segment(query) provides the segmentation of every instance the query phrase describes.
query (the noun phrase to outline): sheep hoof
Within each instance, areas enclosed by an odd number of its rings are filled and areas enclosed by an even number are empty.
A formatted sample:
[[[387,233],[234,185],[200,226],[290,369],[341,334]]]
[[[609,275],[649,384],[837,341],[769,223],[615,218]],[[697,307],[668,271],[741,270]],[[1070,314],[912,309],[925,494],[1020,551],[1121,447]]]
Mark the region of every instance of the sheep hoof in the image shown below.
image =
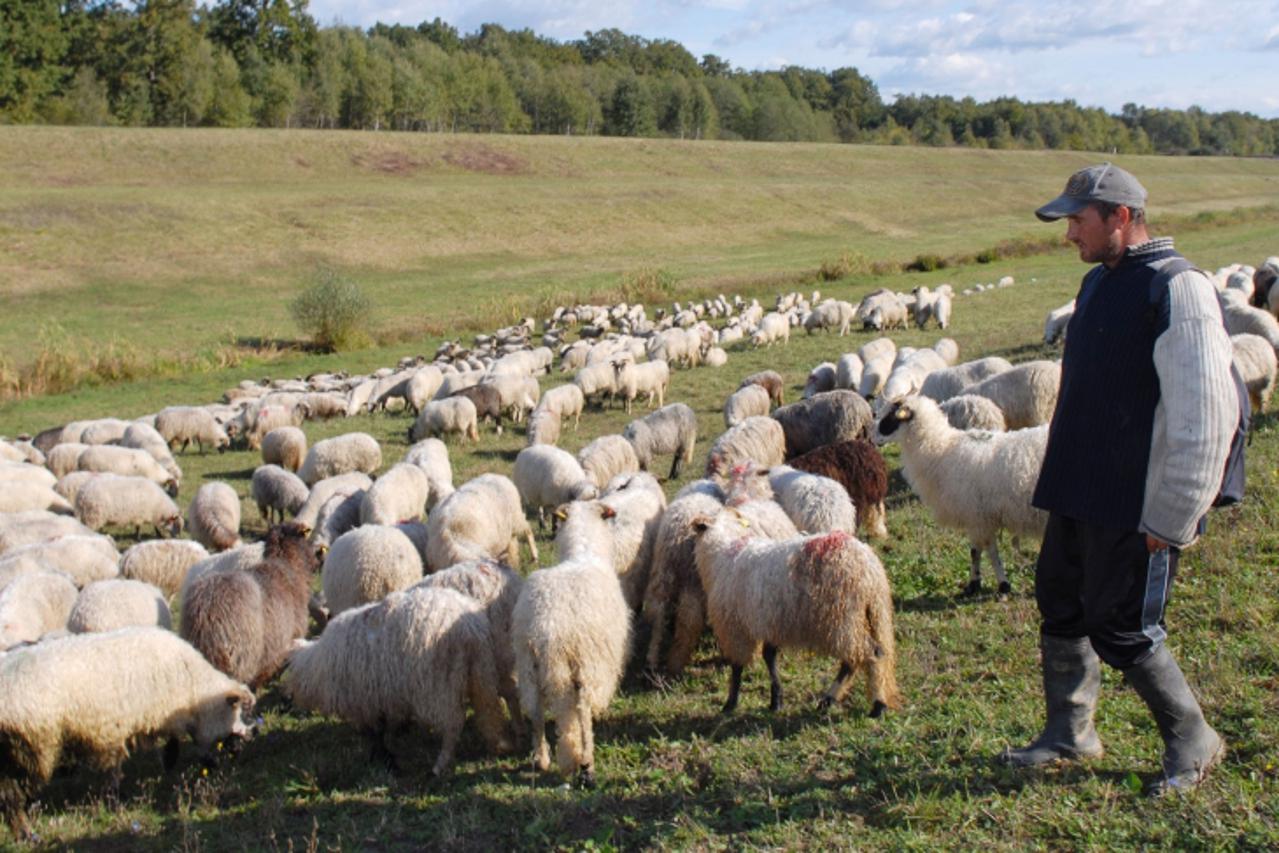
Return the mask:
[[[873,704],[868,716],[872,718],[877,718],[881,716],[887,708],[887,704],[877,699]]]
[[[981,593],[981,580],[975,579],[969,582],[963,589],[960,594],[961,597],[972,597]]]
[[[735,701],[731,702],[726,702],[721,711],[721,715],[727,716],[733,714],[736,708],[737,703]]]
[[[577,783],[580,788],[585,789],[593,789],[596,785],[596,778],[592,767],[585,766],[580,768],[577,774]]]
[[[1011,592],[1011,584],[1007,581],[999,583],[998,593],[1001,597],[1008,596]]]
[[[835,704],[833,697],[829,695],[823,695],[818,702],[818,709],[822,711],[829,711]]]

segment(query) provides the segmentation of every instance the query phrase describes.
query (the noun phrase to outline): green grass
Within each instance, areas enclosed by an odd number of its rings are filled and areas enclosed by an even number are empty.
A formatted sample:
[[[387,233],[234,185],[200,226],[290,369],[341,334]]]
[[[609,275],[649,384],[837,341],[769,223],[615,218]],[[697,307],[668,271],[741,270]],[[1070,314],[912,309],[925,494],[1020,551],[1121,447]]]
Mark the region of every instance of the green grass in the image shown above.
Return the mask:
[[[469,729],[453,776],[437,781],[428,777],[438,740],[423,732],[405,733],[395,743],[405,772],[397,777],[369,764],[361,737],[339,721],[291,712],[269,688],[261,698],[264,731],[237,759],[202,777],[185,750],[183,769],[166,776],[154,756],[142,752],[130,759],[118,804],[103,800],[99,779],[81,770],[53,781],[34,821],[44,847],[82,850],[534,848],[1039,849],[1265,849],[1279,844],[1279,656],[1272,641],[1279,610],[1273,590],[1279,547],[1273,508],[1279,501],[1279,436],[1274,415],[1260,417],[1248,457],[1249,497],[1242,506],[1215,513],[1208,535],[1185,555],[1169,615],[1171,645],[1231,750],[1200,792],[1166,802],[1148,800],[1133,789],[1156,773],[1160,743],[1137,696],[1106,671],[1098,722],[1107,755],[1088,764],[1040,773],[1010,771],[993,760],[1004,747],[1033,738],[1042,720],[1031,551],[1005,552],[1015,593],[1008,600],[955,598],[968,573],[963,537],[937,528],[900,478],[895,447],[885,449],[893,475],[887,543],[875,544],[893,583],[903,710],[868,720],[860,688],[832,714],[817,712],[814,702],[834,668],[827,660],[785,650],[780,659],[787,706],[769,715],[763,665],[748,669],[738,714],[719,717],[728,679],[707,636],[685,678],[655,690],[632,673],[596,728],[598,788],[566,790],[555,776],[533,774],[522,756],[489,757]],[[1040,344],[1044,313],[1072,297],[1083,269],[1072,252],[1064,250],[1010,261],[886,277],[863,276],[820,286],[825,294],[852,298],[884,284],[898,290],[950,281],[958,289],[1012,274],[1017,286],[956,299],[952,329],[964,359],[995,353],[1018,361],[1056,354]],[[143,414],[167,404],[209,401],[240,379],[346,366],[355,372],[390,363],[396,354],[433,349],[433,339],[347,354],[301,357],[24,400],[0,410],[0,432],[32,431],[76,417]],[[675,372],[669,397],[694,407],[702,435],[692,472],[666,486],[669,495],[697,473],[710,442],[722,429],[721,404],[743,375],[766,367],[781,370],[795,399],[810,367],[863,345],[868,334],[806,336],[800,331],[786,348],[731,351],[728,367]],[[600,161],[617,172],[660,167],[678,177],[701,168],[695,157],[750,160],[753,168],[815,170],[843,151],[814,147],[805,167],[769,162],[790,149],[747,145],[720,150],[670,144],[665,160],[645,161],[647,144],[594,139]],[[1254,263],[1274,252],[1272,223],[1247,221],[1184,233],[1177,244],[1207,269],[1236,260]],[[179,501],[184,508],[202,481],[223,479],[245,497],[256,453],[180,455],[185,474]],[[487,428],[477,446],[449,443],[457,482],[487,470],[508,473],[524,438],[519,428],[497,437]],[[970,252],[1026,230],[1024,217],[976,226],[967,243],[934,231],[902,242],[900,257]],[[407,414],[383,414],[305,426],[310,441],[352,430],[368,431],[382,441],[385,468],[404,456]],[[1068,167],[1067,155],[1020,155],[1010,168],[1052,192]],[[588,410],[579,432],[566,431],[561,445],[572,452],[630,420],[621,410]],[[269,178],[268,157],[245,158],[242,179],[211,154],[202,179],[211,186]],[[758,255],[786,269],[801,260],[788,236],[761,241]],[[1249,162],[1159,160],[1161,168],[1197,170],[1257,168]],[[191,169],[156,153],[154,180],[184,182]],[[314,171],[343,171],[346,154],[318,155],[312,140],[306,148]],[[913,330],[892,334],[899,345],[929,345],[941,335]],[[252,313],[254,291],[235,296],[219,314]],[[294,136],[263,134],[263,152],[288,151]],[[243,531],[250,539],[265,528],[246,499]],[[815,258],[835,258],[850,243],[833,234]],[[388,138],[404,145],[465,144],[475,140]],[[532,152],[537,141],[498,139],[483,144]],[[116,163],[121,184],[152,179]],[[929,220],[916,208],[901,204],[892,216]],[[333,133],[334,140],[369,146],[382,141]],[[124,158],[104,135],[102,158]],[[860,156],[888,156],[890,149],[853,149]],[[1216,205],[1207,192],[1182,204]],[[538,169],[554,159],[539,148]],[[543,563],[554,550],[542,536]],[[1031,190],[1020,210],[1044,192]],[[790,221],[788,209],[768,221]],[[270,235],[260,245],[280,251]]]

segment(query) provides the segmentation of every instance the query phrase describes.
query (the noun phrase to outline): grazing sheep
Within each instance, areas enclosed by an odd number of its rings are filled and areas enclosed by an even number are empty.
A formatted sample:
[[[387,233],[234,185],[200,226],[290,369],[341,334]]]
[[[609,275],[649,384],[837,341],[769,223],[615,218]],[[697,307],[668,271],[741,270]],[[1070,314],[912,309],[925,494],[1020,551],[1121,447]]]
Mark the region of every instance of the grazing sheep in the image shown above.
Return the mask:
[[[526,429],[526,446],[530,447],[541,444],[557,445],[561,435],[561,421],[559,416],[553,412],[546,410],[536,410],[530,415]]]
[[[501,435],[503,431],[502,421],[504,410],[501,394],[498,389],[490,385],[481,383],[457,390],[452,397],[468,399],[474,404],[477,416],[477,421],[491,420],[494,424],[495,434]]]
[[[124,578],[141,581],[159,588],[169,600],[175,597],[181,589],[189,570],[199,562],[209,557],[207,550],[200,544],[189,540],[174,539],[141,542],[128,548],[120,558],[119,573]]]
[[[843,700],[853,673],[864,667],[872,717],[901,704],[895,673],[896,663],[891,591],[885,570],[873,550],[844,531],[796,537],[779,541],[744,536],[739,512],[725,507],[715,517],[693,521],[698,534],[695,552],[697,570],[706,594],[707,611],[719,648],[731,665],[730,687],[723,713],[733,712],[738,702],[742,671],[761,648],[771,679],[770,711],[781,709],[782,691],[775,661],[780,648],[800,648],[829,655],[841,662],[838,673],[818,704],[825,709]]]
[[[301,466],[307,454],[307,439],[303,430],[295,426],[284,426],[272,430],[264,435],[261,442],[261,456],[264,464],[275,464],[289,471],[296,473]]]
[[[1267,310],[1252,307],[1242,300],[1227,298],[1225,291],[1220,299],[1223,321],[1227,331],[1231,336],[1244,333],[1255,334],[1264,338],[1277,350],[1279,350],[1279,319]]]
[[[309,487],[321,480],[347,473],[356,472],[372,475],[382,464],[381,449],[376,439],[366,433],[354,432],[319,441],[309,449],[302,465],[297,474]]]
[[[870,442],[862,439],[853,439],[823,446],[789,460],[788,464],[794,469],[829,478],[841,484],[855,507],[858,526],[865,537],[882,539],[887,537],[885,499],[888,489],[887,468],[882,455]]]
[[[204,754],[227,737],[247,737],[254,700],[247,688],[215,671],[194,649],[170,632],[156,628],[132,628],[101,634],[67,636],[0,658],[0,753],[8,757],[0,766],[0,802],[15,835],[30,835],[25,806],[48,782],[59,765],[74,758],[88,761],[97,770],[111,771],[113,786],[119,780],[119,767],[132,749],[144,744],[168,741],[164,764],[170,768],[176,761],[178,739],[190,735]]]
[[[835,389],[857,390],[861,382],[864,366],[860,356],[855,353],[847,353],[839,357],[836,363],[836,370]]]
[[[119,574],[120,555],[110,537],[99,535],[72,535],[15,548],[0,556],[0,576],[45,568],[65,573],[79,589],[96,581],[114,578]]]
[[[595,439],[580,450],[576,458],[587,476],[601,492],[615,476],[640,471],[639,461],[633,446],[627,439],[620,435],[612,434]]]
[[[763,346],[771,347],[774,342],[780,341],[784,344],[789,344],[790,324],[786,316],[775,312],[770,312],[762,318],[758,327],[750,338],[752,346],[756,348]]]
[[[855,309],[849,302],[837,300],[828,299],[813,307],[812,311],[804,318],[803,325],[805,331],[810,334],[817,329],[823,329],[828,330],[837,329],[841,337],[847,334],[855,317]]]
[[[79,592],[68,576],[52,570],[36,570],[15,575],[0,591],[0,652],[21,644],[36,642],[47,633],[64,629]]]
[[[278,428],[287,427],[301,427],[305,413],[298,405],[280,403],[268,404],[264,402],[255,407],[245,410],[246,420],[244,435],[248,450],[259,450],[266,435]],[[227,430],[230,434],[230,423]]]
[[[1011,591],[998,550],[998,533],[1005,528],[1014,536],[1042,538],[1047,515],[1030,504],[1042,464],[1049,430],[1043,426],[1007,432],[969,432],[952,428],[934,401],[916,395],[891,406],[878,423],[878,439],[900,443],[903,475],[939,525],[965,531],[970,541],[971,574],[964,594],[973,595],[981,589],[980,561],[983,549],[988,553],[997,575],[1001,595]]]
[[[751,461],[736,467],[731,473],[726,503],[730,506],[736,506],[748,500],[775,500],[801,533],[827,533],[838,529],[853,535],[857,526],[855,508],[842,484],[830,478],[798,470],[785,464],[764,468]]]
[[[476,601],[484,610],[489,620],[492,632],[494,661],[498,680],[498,692],[506,703],[512,723],[518,723],[522,718],[516,679],[514,652],[511,638],[513,610],[523,588],[524,580],[520,574],[499,562],[491,560],[475,560],[461,563],[427,576],[408,590],[429,587],[452,589]]]
[[[76,470],[112,473],[128,477],[143,477],[163,487],[172,496],[176,496],[179,482],[151,454],[144,450],[108,445],[104,446],[87,446],[77,457]]]
[[[654,544],[667,501],[659,483],[650,473],[622,474],[612,480],[608,491],[591,503],[611,509],[612,514],[604,514],[606,527],[612,543],[613,567],[620,580],[624,597],[632,610],[638,612],[642,606],[644,593],[647,586]],[[576,528],[590,513],[569,512],[556,537],[557,557],[561,560],[568,559],[568,548],[584,534]]]
[[[918,392],[931,373],[948,368],[943,356],[931,349],[919,349],[909,354],[894,367],[885,381],[881,394],[881,401],[891,401]]]
[[[23,462],[0,462],[0,489],[10,483],[29,483],[54,489],[60,478],[46,468]]]
[[[0,555],[23,546],[57,539],[64,536],[93,535],[97,533],[75,518],[44,511],[28,511],[28,512],[0,514]]]
[[[810,398],[774,410],[771,417],[781,425],[785,435],[786,457],[790,458],[824,445],[868,436],[873,420],[873,414],[867,401],[856,393],[848,390],[836,390],[818,394]]]
[[[630,414],[632,402],[641,394],[647,396],[647,407],[652,408],[655,399],[659,407],[663,405],[665,396],[670,380],[670,371],[668,363],[661,359],[637,364],[628,358],[612,361],[615,373],[614,384],[616,395],[623,399],[626,413]]]
[[[386,744],[386,733],[411,722],[437,730],[443,742],[431,772],[438,777],[450,769],[465,721],[467,704],[473,706],[477,725],[492,753],[509,751],[499,696],[492,627],[479,602],[447,588],[416,588],[410,591],[393,593],[381,601],[346,611],[330,622],[317,640],[297,642],[289,654],[282,688],[296,707],[339,717],[357,727],[372,740],[372,757],[394,768],[398,765]]]
[[[1257,335],[1249,334],[1231,335],[1234,363],[1248,391],[1253,412],[1264,413],[1268,407],[1276,382],[1276,351],[1267,340]]]
[[[868,400],[878,396],[882,391],[891,372],[896,356],[896,351],[877,355],[864,362],[861,380],[855,391]]]
[[[318,521],[320,512],[327,502],[337,495],[348,497],[357,492],[365,491],[372,485],[372,481],[368,475],[358,472],[353,472],[322,480],[312,486],[307,499],[300,510],[295,514],[294,522],[310,530],[318,529]]]
[[[1072,298],[1069,302],[1048,312],[1045,319],[1043,341],[1047,346],[1064,340],[1068,324],[1073,316],[1076,306],[1075,299]]]
[[[129,476],[98,477],[85,484],[76,495],[75,512],[80,521],[92,531],[98,532],[109,525],[134,527],[139,536],[142,525],[153,525],[158,535],[178,536],[182,528],[181,512],[164,490],[147,478]]]
[[[261,561],[244,571],[214,571],[203,574],[183,590],[181,633],[213,666],[256,689],[278,673],[293,640],[304,636],[307,629],[311,579],[319,565],[302,529],[292,523],[275,527],[268,532]]]
[[[180,582],[177,598],[180,601],[186,597],[191,586],[198,580],[208,574],[222,572],[246,571],[262,561],[265,550],[265,541],[261,541],[211,555],[192,564]]]
[[[25,462],[37,466],[45,466],[45,455],[28,440],[0,440],[0,459],[13,462]]]
[[[146,451],[163,467],[173,480],[181,482],[182,470],[175,460],[168,444],[155,428],[147,423],[135,422],[128,426],[119,442],[120,446]]]
[[[545,529],[545,509],[558,507],[562,504],[577,500],[591,500],[598,496],[598,488],[573,455],[553,445],[538,445],[522,449],[515,460],[512,477],[525,508],[536,508],[540,527]]]
[[[478,385],[474,393],[483,393],[479,389],[490,388],[497,393],[499,411],[504,413],[509,411],[514,422],[519,423],[527,413],[534,409],[540,398],[540,387],[537,380],[528,375],[500,374],[489,376]],[[483,405],[474,395],[480,418],[484,417]]]
[[[606,362],[597,364],[589,364],[577,370],[574,376],[573,384],[579,388],[585,401],[594,401],[598,406],[603,407],[603,401],[606,396],[612,398],[616,396],[616,371],[611,363]]]
[[[986,357],[958,365],[935,370],[929,374],[917,392],[940,403],[962,393],[965,388],[977,382],[1012,369],[1012,364],[1005,359],[998,357]]]
[[[519,567],[519,539],[527,543],[534,564],[538,560],[536,544],[532,531],[522,510],[520,495],[510,478],[495,474],[483,474],[467,482],[436,507],[428,517],[427,571],[434,572],[467,560],[493,558],[513,567]]]
[[[574,420],[574,431],[578,428],[585,401],[581,388],[575,384],[563,384],[550,389],[545,392],[534,411],[534,415],[540,411],[554,414],[558,421],[572,416]]]
[[[815,367],[808,375],[802,394],[802,398],[807,399],[817,394],[835,389],[836,385],[836,365],[830,362],[823,362]]]
[[[550,768],[545,729],[547,711],[557,720],[556,759],[562,775],[576,774],[585,785],[594,782],[593,717],[604,711],[619,685],[629,651],[631,614],[612,564],[612,544],[605,522],[612,510],[595,502],[574,503],[566,508],[577,536],[556,545],[565,558],[551,568],[535,571],[527,578],[514,610],[512,633],[522,708],[531,720],[534,763],[540,771]]]
[[[857,319],[861,320],[864,329],[873,329],[879,331],[894,328],[906,329],[909,315],[906,303],[896,294],[886,289],[881,289],[864,297],[857,310]]]
[[[217,552],[236,547],[240,544],[239,532],[241,517],[240,499],[232,487],[226,483],[215,481],[206,483],[198,489],[189,506],[187,515],[188,531],[194,539],[211,551]]]
[[[170,447],[183,451],[192,443],[196,444],[203,454],[207,445],[223,452],[230,444],[229,436],[208,410],[200,407],[186,406],[172,406],[161,410],[156,416],[154,427]]]
[[[407,588],[423,578],[423,567],[419,553],[407,534],[396,527],[370,523],[346,532],[337,538],[325,556],[321,572],[321,580],[325,603],[332,615],[364,604],[380,600],[392,592]]]
[[[939,407],[952,427],[963,430],[974,430],[1007,431],[1007,423],[1002,410],[990,398],[969,394],[959,394],[944,401]]]
[[[669,479],[678,479],[683,465],[691,461],[697,435],[697,423],[695,414],[690,407],[682,403],[675,403],[663,407],[642,418],[631,421],[621,433],[634,447],[641,471],[647,471],[658,455],[669,453],[674,455]]]
[[[265,464],[254,470],[251,481],[250,496],[257,506],[261,517],[270,525],[273,521],[284,522],[286,515],[295,516],[305,504],[310,491],[297,475],[279,465]]]
[[[395,465],[379,477],[365,492],[359,511],[359,524],[393,525],[403,521],[417,520],[423,517],[431,490],[427,473],[415,464],[402,462]]]
[[[421,409],[414,423],[408,432],[408,441],[417,442],[426,438],[457,433],[473,441],[478,441],[478,416],[476,407],[473,401],[465,397],[447,397],[449,398],[432,400]]]
[[[765,370],[750,375],[744,378],[739,385],[739,389],[751,385],[760,385],[768,392],[771,403],[779,406],[783,404],[784,381],[780,374],[773,370]]]
[[[1061,364],[1050,361],[1033,361],[1021,364],[964,388],[962,393],[987,397],[997,404],[1004,414],[1008,430],[1017,430],[1049,423],[1055,408],[1061,373]]]
[[[360,490],[347,495],[343,494],[335,495],[321,508],[317,518],[315,530],[310,533],[310,541],[316,548],[318,553],[322,554],[342,535],[359,526],[359,515],[366,491]]]
[[[77,440],[82,443],[89,445],[99,445],[117,442],[123,435],[130,422],[115,418],[101,418],[86,422]]]
[[[424,405],[431,401],[443,383],[443,373],[434,365],[425,365],[416,369],[405,383],[404,396],[407,407],[415,413],[419,413]]]
[[[749,417],[762,416],[768,416],[770,409],[770,400],[768,392],[762,385],[750,384],[739,388],[729,396],[725,403],[724,410],[724,418],[726,427],[731,428],[737,425]]]
[[[51,486],[32,481],[8,480],[0,479],[0,513],[9,513],[31,511],[47,511],[69,515],[74,513],[73,506]]]
[[[111,579],[88,584],[79,594],[67,619],[67,630],[73,633],[105,632],[132,626],[154,626],[170,630],[172,625],[170,611],[163,593],[157,588],[141,581],[126,579]]]
[[[428,511],[454,491],[452,470],[447,447],[442,440],[427,437],[410,447],[403,461],[418,466],[426,473],[429,489],[426,505]]]
[[[781,463],[785,458],[785,433],[780,423],[772,418],[763,416],[750,416],[720,435],[713,444],[708,453],[704,471],[707,476],[724,475],[737,464],[750,460],[766,466]]]
[[[726,351],[720,347],[716,346],[711,346],[706,352],[704,360],[704,364],[709,367],[721,367],[727,365],[728,357]],[[660,399],[658,405],[662,405]]]

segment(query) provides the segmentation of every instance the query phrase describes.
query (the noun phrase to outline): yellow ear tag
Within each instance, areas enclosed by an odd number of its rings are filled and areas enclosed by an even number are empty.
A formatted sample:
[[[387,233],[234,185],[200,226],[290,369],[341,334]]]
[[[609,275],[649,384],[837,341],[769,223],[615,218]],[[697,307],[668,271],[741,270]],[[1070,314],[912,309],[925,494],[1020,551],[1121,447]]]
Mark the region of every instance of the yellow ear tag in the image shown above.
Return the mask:
[[[739,517],[738,520],[739,524],[744,528],[749,528],[750,524],[749,520],[745,518]]]

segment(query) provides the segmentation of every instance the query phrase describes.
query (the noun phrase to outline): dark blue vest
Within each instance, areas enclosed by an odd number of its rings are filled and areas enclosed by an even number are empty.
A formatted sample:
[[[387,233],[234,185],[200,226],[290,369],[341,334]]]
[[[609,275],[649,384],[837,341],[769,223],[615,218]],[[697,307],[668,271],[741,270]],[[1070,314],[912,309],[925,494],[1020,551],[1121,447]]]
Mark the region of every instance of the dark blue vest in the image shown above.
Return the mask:
[[[1154,341],[1168,326],[1167,290],[1152,304],[1151,283],[1157,272],[1150,263],[1180,256],[1170,249],[1124,258],[1113,271],[1104,265],[1092,269],[1084,278],[1067,331],[1058,401],[1050,426],[1045,458],[1032,502],[1034,506],[1089,523],[1136,531],[1141,521],[1155,410],[1160,400],[1160,386],[1153,359]]]

